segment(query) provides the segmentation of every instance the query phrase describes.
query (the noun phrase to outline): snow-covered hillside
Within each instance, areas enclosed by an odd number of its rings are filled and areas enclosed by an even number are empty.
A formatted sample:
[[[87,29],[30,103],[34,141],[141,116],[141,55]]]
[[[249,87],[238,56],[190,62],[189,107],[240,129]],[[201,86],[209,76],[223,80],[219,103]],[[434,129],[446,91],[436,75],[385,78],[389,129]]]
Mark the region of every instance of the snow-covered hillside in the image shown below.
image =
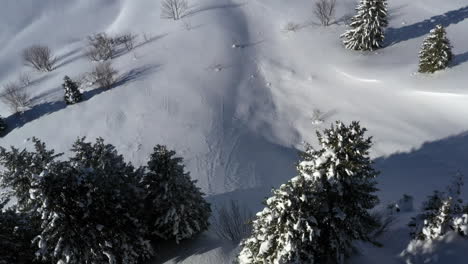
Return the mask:
[[[384,203],[399,199],[404,193],[416,196],[416,205],[433,190],[447,185],[451,176],[458,170],[468,176],[468,91],[466,86],[468,66],[468,3],[464,0],[389,0],[389,19],[385,48],[372,52],[363,53],[344,49],[339,36],[346,30],[345,21],[354,14],[355,0],[338,0],[336,23],[328,27],[321,27],[313,14],[313,0],[190,0],[190,13],[179,21],[160,19],[160,0],[4,0],[0,13],[0,80],[2,85],[15,80],[21,72],[31,72],[33,83],[28,89],[32,96],[34,105],[21,116],[13,116],[5,105],[0,105],[0,114],[6,118],[11,131],[0,140],[0,145],[29,146],[28,138],[35,136],[45,141],[49,147],[65,152],[77,137],[102,137],[135,164],[144,164],[155,144],[166,144],[184,157],[189,171],[214,204],[233,198],[247,202],[253,210],[258,210],[269,189],[294,176],[298,150],[302,148],[304,141],[316,143],[315,130],[326,128],[335,120],[349,121],[360,120],[374,138],[372,153],[381,172],[379,196]],[[63,100],[62,78],[66,75],[77,77],[91,70],[93,64],[85,55],[88,35],[104,31],[110,35],[129,32],[139,35],[135,49],[112,60],[121,77],[115,88],[107,91],[89,87],[84,90],[84,102],[68,107]],[[455,54],[454,62],[448,70],[432,75],[417,74],[418,52],[425,36],[437,23],[445,26]],[[168,263],[225,263],[231,254],[232,247],[222,245],[208,235],[198,243],[187,245],[182,256],[167,256]],[[49,73],[37,73],[22,64],[21,51],[32,44],[45,44],[51,47],[58,59],[57,69]],[[404,246],[375,254],[397,255]],[[289,23],[298,24],[295,31],[285,30]],[[314,115],[319,112],[324,122],[316,122]],[[468,198],[468,189],[465,185],[464,194]]]

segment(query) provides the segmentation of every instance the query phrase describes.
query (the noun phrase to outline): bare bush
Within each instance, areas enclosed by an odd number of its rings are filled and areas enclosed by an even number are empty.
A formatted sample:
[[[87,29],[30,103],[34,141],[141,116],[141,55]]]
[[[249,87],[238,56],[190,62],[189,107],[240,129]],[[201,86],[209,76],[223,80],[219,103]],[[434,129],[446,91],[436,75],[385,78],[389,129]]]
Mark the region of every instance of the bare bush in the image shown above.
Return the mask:
[[[234,243],[239,243],[243,239],[248,236],[251,232],[251,221],[254,215],[245,207],[241,208],[237,201],[231,200],[229,205],[216,210],[216,212],[213,217],[213,223],[212,223],[214,231],[219,238],[221,239],[230,241]]]
[[[1,94],[1,98],[2,102],[6,104],[14,114],[15,113],[21,112],[28,108],[31,104],[31,100],[30,95],[26,92],[24,88],[14,82],[12,82],[5,85],[3,93]]]
[[[90,59],[94,61],[104,61],[108,60],[112,58],[114,54],[114,39],[108,36],[104,33],[99,33],[89,36],[88,35],[89,48],[87,54]]]
[[[30,66],[34,68],[39,71],[44,71],[49,72],[53,70],[56,62],[56,58],[52,56],[52,53],[49,47],[41,45],[34,45],[29,47],[24,50],[22,55],[26,65]]]
[[[377,241],[377,239],[386,233],[388,233],[393,225],[396,223],[396,217],[390,214],[388,214],[381,212],[372,212],[372,217],[379,223],[379,227],[375,229],[369,231],[370,236],[372,237],[374,241]],[[380,246],[382,245],[377,245]]]
[[[188,5],[187,0],[162,0],[162,2],[161,17],[164,18],[169,19],[178,20],[183,17],[188,13]]]
[[[287,32],[297,32],[301,27],[301,25],[293,22],[289,22],[284,26],[284,30]]]
[[[19,74],[18,79],[19,84],[25,87],[29,86],[31,83],[31,75],[27,72],[23,72]]]
[[[318,108],[314,108],[312,114],[312,123],[316,125],[317,125],[321,124],[325,122],[326,114],[327,113],[325,113],[319,109]]]
[[[126,50],[129,51],[133,50],[133,49],[135,45],[135,40],[137,37],[138,36],[130,33],[124,33],[126,34],[119,35],[114,38],[114,45],[124,45]]]
[[[110,89],[112,86],[116,81],[116,75],[119,73],[111,66],[113,65],[109,62],[105,62],[97,64],[90,75],[92,80],[94,84],[96,84],[100,87],[106,89]]]
[[[314,12],[316,16],[320,21],[323,26],[327,26],[330,25],[331,20],[334,19],[335,14],[336,0],[317,0],[316,4],[315,2],[315,7]]]

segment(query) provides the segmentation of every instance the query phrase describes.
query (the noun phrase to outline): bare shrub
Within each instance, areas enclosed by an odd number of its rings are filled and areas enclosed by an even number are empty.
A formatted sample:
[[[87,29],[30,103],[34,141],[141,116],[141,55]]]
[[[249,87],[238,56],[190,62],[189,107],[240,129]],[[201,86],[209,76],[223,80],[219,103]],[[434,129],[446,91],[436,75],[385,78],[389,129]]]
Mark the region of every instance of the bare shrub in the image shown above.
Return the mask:
[[[49,47],[41,45],[34,45],[29,47],[24,50],[22,55],[26,65],[30,66],[34,68],[39,71],[44,71],[49,72],[53,70],[56,62],[56,58],[52,56],[52,53]]]
[[[19,74],[18,79],[19,84],[25,87],[29,86],[31,83],[31,75],[27,72],[23,72]]]
[[[336,0],[318,0],[315,4],[314,14],[316,15],[316,16],[320,21],[323,26],[327,26],[330,25],[331,20],[334,19],[335,14]]]
[[[130,33],[124,33],[126,34],[119,35],[114,38],[114,45],[124,45],[125,49],[128,51],[134,50],[133,49],[135,45],[135,40],[137,37],[138,36]]]
[[[300,29],[301,25],[293,22],[289,22],[285,25],[284,30],[287,32],[296,32]]]
[[[31,104],[31,100],[30,95],[26,92],[24,88],[14,82],[10,82],[4,86],[4,90],[1,95],[2,102],[6,104],[14,114],[15,113],[21,112],[28,108]]]
[[[314,108],[312,114],[312,123],[316,125],[317,125],[321,124],[325,122],[326,114],[321,110],[317,108]]]
[[[113,65],[109,62],[104,62],[97,65],[96,65],[90,75],[94,84],[96,84],[100,87],[106,89],[110,89],[112,86],[116,81],[116,75],[119,73],[111,66]]]
[[[89,48],[87,54],[90,59],[94,61],[104,61],[108,60],[112,58],[114,54],[114,39],[108,36],[104,33],[100,33],[89,36],[88,37]]]
[[[213,229],[217,236],[221,239],[230,241],[234,243],[239,243],[243,239],[248,236],[251,232],[251,221],[254,215],[245,207],[240,207],[238,201],[231,200],[228,206],[224,206],[218,210],[217,208],[213,218],[213,224],[212,222]]]
[[[183,17],[188,13],[188,5],[187,0],[162,0],[162,2],[161,17],[164,18],[169,19],[178,20]]]
[[[373,238],[373,241],[377,241],[377,239],[386,233],[388,233],[393,225],[396,223],[396,217],[390,214],[387,214],[383,212],[372,212],[372,217],[379,223],[379,227],[375,229],[369,231],[370,236]],[[377,246],[383,246],[378,244],[377,244]]]

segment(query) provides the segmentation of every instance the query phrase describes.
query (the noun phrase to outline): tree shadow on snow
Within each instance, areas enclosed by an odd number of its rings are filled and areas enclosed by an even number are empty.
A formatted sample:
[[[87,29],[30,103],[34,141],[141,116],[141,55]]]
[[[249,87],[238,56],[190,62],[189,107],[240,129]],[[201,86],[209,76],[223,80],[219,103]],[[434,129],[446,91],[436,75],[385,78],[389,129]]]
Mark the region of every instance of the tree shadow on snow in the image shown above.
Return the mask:
[[[227,254],[227,253],[232,250],[237,246],[220,240],[209,236],[206,232],[199,235],[191,240],[181,241],[178,245],[173,242],[162,241],[154,243],[155,252],[157,252],[157,257],[147,264],[155,264],[164,263],[171,260],[177,263],[181,262],[191,257],[191,256],[200,255],[219,248],[223,254]]]
[[[129,50],[122,46],[117,49],[112,57],[112,59],[115,59],[120,57],[131,52],[133,52],[137,49],[141,47],[161,39],[167,36],[169,34],[167,33],[159,35],[150,37],[143,37],[145,38],[143,41],[139,42],[134,45],[133,49]]]
[[[465,52],[465,53],[454,55],[453,60],[451,67],[457,66],[462,64],[468,61],[468,52]]]
[[[22,113],[13,114],[5,118],[5,121],[8,126],[7,131],[1,136],[5,136],[15,129],[23,126],[28,123],[47,115],[57,112],[67,107],[67,104],[63,101],[54,101],[52,102],[46,102],[37,104]],[[153,72],[161,65],[146,65],[131,70],[125,74],[121,75],[110,89],[106,89],[102,87],[87,91],[84,92],[82,96],[83,102],[89,100],[95,96],[104,92],[123,85],[136,81]],[[37,101],[42,98],[33,98],[33,102]],[[56,92],[58,89],[54,89]]]
[[[65,66],[87,55],[81,52],[82,48],[77,48],[73,50],[62,55],[58,57],[57,58],[57,62],[58,64],[53,68],[56,69]]]
[[[388,46],[392,45],[428,34],[435,26],[440,24],[445,27],[447,27],[450,25],[459,23],[468,18],[468,6],[456,10],[450,11],[441,15],[435,16],[420,22],[410,25],[405,26],[398,28],[389,28],[386,32],[386,45]]]
[[[382,194],[390,197],[382,197],[392,201],[398,199],[404,194],[415,195],[416,198],[424,198],[434,190],[445,190],[445,187],[451,182],[451,177],[460,172],[464,175],[468,175],[468,132],[436,141],[423,144],[419,149],[406,153],[399,153],[386,157],[375,159],[375,167],[382,172],[378,179],[379,185]],[[461,195],[468,199],[468,185],[465,185]]]

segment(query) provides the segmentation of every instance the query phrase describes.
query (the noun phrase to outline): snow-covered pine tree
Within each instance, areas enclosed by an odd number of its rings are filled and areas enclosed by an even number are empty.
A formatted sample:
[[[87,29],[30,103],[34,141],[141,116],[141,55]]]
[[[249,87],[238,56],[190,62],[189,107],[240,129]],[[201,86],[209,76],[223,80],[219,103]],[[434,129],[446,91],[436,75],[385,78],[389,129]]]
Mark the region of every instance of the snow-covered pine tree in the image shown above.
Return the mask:
[[[48,150],[43,142],[33,137],[32,141],[34,144],[34,151],[29,151],[25,149],[21,150],[13,147],[10,150],[0,147],[0,165],[4,168],[0,172],[0,189],[4,189],[11,190],[17,201],[17,209],[23,212],[34,211],[38,205],[31,198],[30,190],[35,176],[40,174],[48,167],[55,163],[56,158],[63,154],[55,154],[54,150]]]
[[[3,117],[1,115],[0,118],[0,137],[3,136],[6,131],[8,127]]]
[[[384,28],[388,26],[387,13],[387,4],[386,0],[361,0],[356,9],[357,13],[351,20],[350,29],[341,36],[344,40],[344,44],[347,49],[368,51],[377,49],[382,47],[385,35],[384,32]]]
[[[84,142],[84,139],[79,139],[72,148],[74,155],[69,161],[60,162],[48,167],[40,174],[35,176],[32,183],[31,196],[41,206],[37,209],[42,215],[41,233],[34,240],[39,249],[37,253],[42,260],[58,263],[76,264],[87,263],[129,264],[142,263],[153,255],[151,244],[142,237],[146,231],[136,218],[137,212],[141,209],[135,183],[139,176],[137,171],[118,154],[113,146],[105,144],[102,139],[98,139],[95,144]]]
[[[319,210],[318,203],[313,191],[317,183],[309,176],[304,174],[300,174],[273,191],[273,196],[265,201],[266,208],[257,214],[255,219],[252,224],[252,235],[241,243],[241,251],[238,258],[240,264],[287,263],[319,263],[317,259],[318,239],[320,232],[318,225],[318,220],[314,215]]]
[[[5,210],[2,210],[3,205],[0,204],[0,264],[25,264],[40,263],[35,261],[35,249],[30,241],[38,234],[38,227],[35,221],[31,218],[29,214],[17,212],[12,207]]]
[[[75,82],[67,76],[64,77],[64,82],[62,86],[64,89],[65,94],[64,95],[64,99],[67,104],[74,104],[80,102],[82,99],[82,95],[76,82]]]
[[[409,224],[411,230],[410,234],[413,239],[422,240],[430,240],[435,239],[444,235],[450,230],[454,230],[464,236],[468,235],[468,208],[463,205],[463,201],[460,197],[463,184],[463,180],[461,175],[457,173],[451,185],[447,188],[447,192],[434,191],[434,192],[423,205],[423,213],[412,219]]]
[[[158,238],[169,240],[173,240],[177,243],[182,240],[191,238],[208,228],[211,211],[210,206],[203,198],[203,194],[196,185],[196,181],[191,180],[189,173],[184,171],[183,159],[179,157],[175,157],[175,151],[169,150],[164,146],[156,145],[148,163],[147,169],[141,181],[140,185],[144,192],[145,208],[143,217],[146,221],[151,234]]]
[[[376,190],[375,185],[375,179],[378,173],[371,167],[372,163],[368,155],[371,144],[371,138],[364,138],[365,129],[360,127],[359,122],[353,122],[349,127],[340,122],[335,125],[325,131],[324,135],[318,134],[321,149],[316,150],[309,145],[303,155],[303,161],[299,163],[298,168],[299,175],[289,181],[273,192],[273,196],[266,200],[266,208],[258,214],[253,223],[253,233],[251,237],[242,242],[239,260],[241,264],[285,263],[343,263],[345,258],[351,254],[353,242],[357,240],[373,243],[372,232],[380,226],[378,220],[370,215],[368,210],[373,208],[378,202],[378,198],[373,194]]]
[[[451,50],[451,46],[450,42],[447,38],[445,28],[441,25],[437,25],[434,29],[430,31],[429,36],[424,40],[419,56],[420,60],[419,65],[419,73],[430,73],[447,68],[452,59],[453,55]]]

